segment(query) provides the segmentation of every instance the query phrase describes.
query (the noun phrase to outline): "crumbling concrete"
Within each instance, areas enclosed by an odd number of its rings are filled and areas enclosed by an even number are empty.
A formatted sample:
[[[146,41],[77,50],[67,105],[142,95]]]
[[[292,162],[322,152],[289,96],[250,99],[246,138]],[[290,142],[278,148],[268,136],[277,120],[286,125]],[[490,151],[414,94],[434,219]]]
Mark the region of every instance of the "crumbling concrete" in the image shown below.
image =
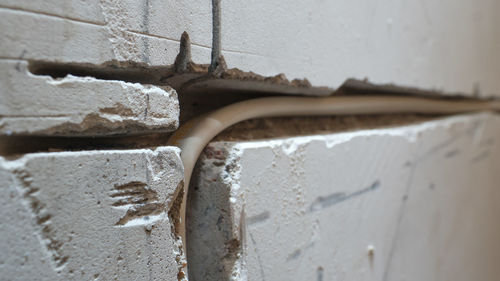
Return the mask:
[[[169,211],[174,205],[174,192],[183,181],[183,171],[178,149],[170,147],[163,147],[155,150],[72,152],[28,154],[16,160],[0,159],[0,210],[2,214],[0,236],[0,271],[4,280],[176,280],[185,265],[180,241],[174,232],[173,218],[169,218]]]
[[[498,145],[500,120],[498,116],[486,113],[450,117],[415,125],[392,128],[267,140],[227,141],[220,140],[212,143],[206,148],[192,179],[188,208],[188,257],[191,280],[464,280],[496,280],[500,273],[494,263],[500,259],[500,248],[496,242],[500,228],[491,215],[500,212],[498,187],[500,150]]]
[[[40,76],[31,74],[27,68],[27,62],[20,60],[0,60],[0,74],[3,78],[0,82],[0,101],[0,135],[35,135],[86,136],[124,134],[134,134],[146,132],[166,132],[175,130],[178,125],[179,108],[176,91],[168,87],[159,87],[119,81],[109,81],[96,79],[89,77],[79,77],[69,76],[59,79],[54,79],[49,76]]]

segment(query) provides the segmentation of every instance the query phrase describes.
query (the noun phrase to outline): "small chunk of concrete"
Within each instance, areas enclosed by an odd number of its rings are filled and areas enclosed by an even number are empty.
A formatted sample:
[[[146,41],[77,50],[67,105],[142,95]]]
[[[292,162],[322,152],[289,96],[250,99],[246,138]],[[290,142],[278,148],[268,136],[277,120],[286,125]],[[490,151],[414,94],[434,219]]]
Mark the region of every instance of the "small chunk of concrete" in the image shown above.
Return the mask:
[[[0,271],[4,280],[176,280],[184,262],[180,240],[173,231],[174,227],[168,212],[174,205],[174,194],[183,177],[183,169],[178,148],[162,147],[155,150],[105,151],[44,153],[28,154],[17,160],[0,159],[0,243]]]
[[[148,132],[166,132],[175,130],[178,126],[179,107],[176,91],[168,87],[161,87],[111,80],[101,80],[90,77],[77,77],[69,75],[60,79],[54,79],[49,76],[40,76],[31,74],[27,67],[27,62],[22,60],[0,60],[0,89],[0,135],[40,135],[63,136],[90,136],[124,134],[134,134]]]

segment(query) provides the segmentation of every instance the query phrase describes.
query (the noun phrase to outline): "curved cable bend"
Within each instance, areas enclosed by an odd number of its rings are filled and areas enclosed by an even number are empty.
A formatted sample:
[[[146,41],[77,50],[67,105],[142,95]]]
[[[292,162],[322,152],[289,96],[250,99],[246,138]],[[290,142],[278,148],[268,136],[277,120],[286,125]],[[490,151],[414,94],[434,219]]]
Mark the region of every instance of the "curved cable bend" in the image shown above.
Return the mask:
[[[184,166],[184,178],[183,193],[183,197],[180,212],[180,223],[179,234],[182,239],[184,252],[187,259],[186,246],[186,207],[188,190],[191,176],[198,158],[206,145],[219,133],[230,126],[239,122],[250,119],[268,117],[303,116],[348,115],[382,114],[395,113],[440,114],[453,114],[480,111],[500,111],[500,101],[460,100],[450,100],[413,97],[379,96],[335,96],[333,97],[275,97],[259,98],[240,102],[230,105],[194,119],[185,124],[170,137],[168,144],[181,148],[181,159]],[[181,190],[176,190],[175,196],[177,197]]]

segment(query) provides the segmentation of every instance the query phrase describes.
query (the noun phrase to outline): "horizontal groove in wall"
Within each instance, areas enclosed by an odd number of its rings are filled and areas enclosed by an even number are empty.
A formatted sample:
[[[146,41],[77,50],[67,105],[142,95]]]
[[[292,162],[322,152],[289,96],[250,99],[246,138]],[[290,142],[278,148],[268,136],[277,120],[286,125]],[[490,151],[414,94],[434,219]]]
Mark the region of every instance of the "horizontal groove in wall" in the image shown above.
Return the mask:
[[[174,73],[174,66],[152,67],[134,63],[120,62],[110,62],[100,65],[35,61],[29,61],[29,71],[36,75],[48,75],[56,79],[71,75],[83,77],[88,76],[105,80],[116,80],[135,83],[172,86],[178,91],[181,110],[180,120],[181,124],[195,117],[237,102],[264,96],[276,96],[291,95],[286,89],[303,90],[306,95],[306,90],[315,88],[299,88],[282,84],[285,78],[281,76],[267,78],[248,73],[239,72],[244,76],[215,77],[206,73],[208,67],[192,64],[191,67],[197,67],[194,71],[187,73]],[[218,136],[216,140],[245,140],[259,138],[271,138],[313,134],[322,134],[343,131],[404,125],[428,120],[439,116],[407,114],[392,115],[305,117],[269,118],[245,121],[229,128]],[[6,136],[0,137],[0,155],[7,157],[15,157],[22,154],[36,152],[124,149],[149,148],[165,145],[171,133],[164,134],[145,134],[137,136],[95,137],[66,137]],[[343,95],[369,95],[378,94],[402,96],[419,96],[438,97],[438,92],[420,90],[389,85],[373,85],[366,81],[348,79],[338,91],[327,89],[330,94]],[[250,75],[261,85],[267,85],[258,91],[247,84],[246,75]],[[449,99],[465,99],[462,95],[439,97]],[[279,87],[269,89],[269,85]],[[190,83],[190,87],[183,86]]]
[[[355,130],[383,128],[408,125],[439,118],[438,115],[392,114],[386,115],[346,116],[304,117],[279,117],[247,120],[230,127],[217,136],[213,141],[242,141],[254,139],[267,139],[320,134],[328,134]],[[47,137],[25,136],[0,136],[0,156],[13,159],[28,153],[45,152],[102,150],[117,150],[153,148],[161,146],[165,146],[172,133],[159,133],[155,134],[147,134],[136,136],[100,137]]]
[[[159,67],[151,67],[137,63],[121,62],[110,62],[105,64],[99,65],[72,63],[62,63],[39,61],[29,61],[28,70],[35,75],[45,75],[50,76],[55,79],[66,77],[67,75],[71,75],[81,77],[91,77],[103,80],[115,80],[134,83],[161,85],[165,85],[164,78],[169,77],[173,75],[173,70],[171,66]]]

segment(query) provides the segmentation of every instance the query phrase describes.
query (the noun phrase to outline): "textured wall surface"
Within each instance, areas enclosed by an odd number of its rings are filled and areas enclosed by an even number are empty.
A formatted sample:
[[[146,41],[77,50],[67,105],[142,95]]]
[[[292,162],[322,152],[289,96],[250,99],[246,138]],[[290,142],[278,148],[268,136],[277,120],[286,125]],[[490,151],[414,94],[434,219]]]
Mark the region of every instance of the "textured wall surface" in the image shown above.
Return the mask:
[[[176,280],[183,261],[180,241],[172,232],[174,223],[168,212],[174,203],[172,195],[183,179],[183,171],[178,149],[165,147],[154,151],[148,150],[41,153],[28,154],[17,160],[0,159],[0,209],[2,216],[0,242],[0,270],[3,280]]]
[[[500,67],[497,51],[500,47],[500,19],[496,16],[500,3],[494,0],[466,1],[435,1],[427,0],[396,3],[389,1],[366,2],[361,0],[351,1],[342,0],[305,2],[295,1],[285,5],[280,1],[244,1],[221,1],[221,24],[222,52],[230,68],[234,67],[268,76],[283,73],[290,78],[308,78],[314,86],[338,87],[348,78],[366,79],[375,83],[395,83],[399,85],[440,90],[450,93],[458,92],[467,94],[480,93],[484,96],[500,95],[500,83],[497,78]],[[10,39],[0,42],[0,57],[100,64],[114,60],[129,61],[151,65],[170,65],[174,62],[182,32],[187,31],[191,36],[193,60],[198,63],[209,63],[212,33],[212,13],[210,1],[167,1],[163,0],[133,1],[94,0],[90,1],[70,0],[33,1],[25,0],[0,0],[1,37]]]
[[[1,91],[0,96],[0,135],[45,135],[68,136],[86,136],[122,134],[135,134],[149,132],[162,132],[177,130],[179,109],[176,91],[170,88],[117,81],[109,81],[86,77],[67,76],[61,79],[54,79],[49,76],[33,75],[29,73],[26,62],[21,60],[2,60],[0,64],[0,73],[3,78],[0,82]]]
[[[213,142],[206,148],[192,184],[193,191],[190,195],[188,225],[188,256],[190,263],[190,277],[194,280],[463,280],[497,280],[500,272],[496,264],[500,258],[500,247],[496,239],[500,234],[500,226],[495,219],[500,210],[499,201],[500,118],[489,113],[459,116],[403,127],[261,141],[231,142]]]
[[[183,168],[177,148],[164,146],[169,134],[178,129],[181,109],[185,116],[197,116],[196,107],[210,109],[222,104],[247,98],[251,91],[271,91],[277,94],[329,94],[349,78],[364,79],[376,84],[390,83],[446,95],[454,93],[483,97],[500,96],[500,33],[499,2],[494,0],[462,1],[416,1],[397,3],[390,1],[290,1],[221,1],[221,31],[212,29],[212,1],[122,0],[0,0],[0,248],[0,280],[184,280],[186,262],[178,232],[179,202],[174,195],[182,184]],[[494,241],[500,231],[488,216],[499,211],[494,202],[500,198],[495,183],[499,181],[498,117],[491,114],[476,114],[438,120],[420,125],[346,133],[280,139],[212,143],[205,151],[194,182],[198,190],[190,206],[190,280],[249,280],[490,280],[499,273],[493,263],[499,259],[500,250]],[[213,36],[221,38],[221,52],[227,65],[208,75]],[[197,96],[209,89],[229,88],[234,96]],[[181,108],[179,97],[194,89],[188,106]]]
[[[258,0],[249,5],[244,1],[222,1],[222,46],[238,52],[223,52],[229,65],[267,75],[282,72],[292,78],[306,77],[315,85],[337,87],[348,78],[366,79],[375,83],[395,83],[399,85],[455,92],[471,93],[477,87],[483,96],[500,95],[500,84],[497,78],[500,71],[500,61],[497,51],[500,47],[500,20],[496,14],[500,9],[500,2],[494,0],[466,1],[447,0],[443,1],[424,0],[420,1],[375,1],[353,0],[317,1],[291,1],[285,5],[280,1]]]

